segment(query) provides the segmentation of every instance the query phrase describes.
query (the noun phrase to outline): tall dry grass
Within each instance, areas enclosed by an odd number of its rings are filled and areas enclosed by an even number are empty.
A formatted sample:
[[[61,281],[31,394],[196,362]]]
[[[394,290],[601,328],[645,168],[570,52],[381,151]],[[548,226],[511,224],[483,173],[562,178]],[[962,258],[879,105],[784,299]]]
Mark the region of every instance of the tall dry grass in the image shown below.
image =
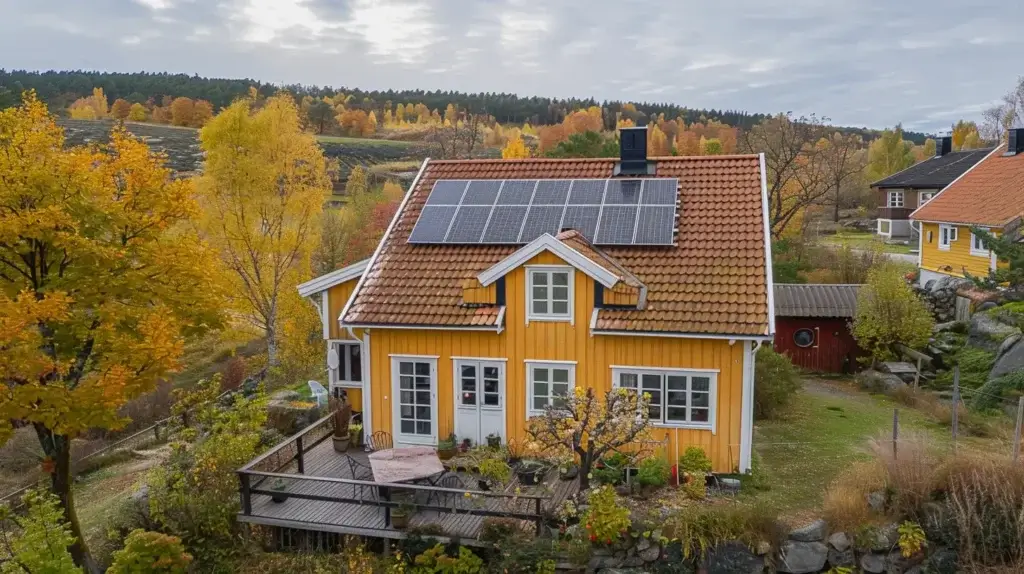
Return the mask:
[[[992,567],[1015,567],[1017,572],[1024,572],[1024,467],[1008,458],[971,455],[955,461],[945,474],[945,488],[959,536],[960,565],[980,571]]]
[[[853,532],[863,526],[881,520],[882,516],[872,510],[867,503],[867,497],[872,492],[885,490],[885,472],[881,464],[876,460],[856,462],[832,481],[825,493],[823,501],[823,512],[826,520],[834,530],[840,531]]]
[[[924,504],[932,500],[937,487],[935,470],[940,459],[926,436],[914,433],[909,433],[901,437],[894,452],[891,439],[879,438],[872,440],[869,446],[884,471],[886,489],[893,494],[890,503],[893,512],[901,516],[917,519],[922,516]]]

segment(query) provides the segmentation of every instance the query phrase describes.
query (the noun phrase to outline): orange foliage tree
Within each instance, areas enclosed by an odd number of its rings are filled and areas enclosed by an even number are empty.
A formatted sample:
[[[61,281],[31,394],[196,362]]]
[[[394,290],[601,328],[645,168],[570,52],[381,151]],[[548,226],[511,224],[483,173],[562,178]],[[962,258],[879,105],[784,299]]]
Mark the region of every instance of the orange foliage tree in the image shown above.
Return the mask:
[[[189,126],[193,125],[195,107],[192,99],[185,97],[178,97],[173,100],[170,107],[171,119],[171,124],[179,126]]]
[[[124,99],[118,98],[111,107],[110,114],[113,118],[120,120],[124,120],[128,118],[131,110],[131,104]]]
[[[218,292],[209,286],[216,258],[194,232],[192,221],[198,210],[190,180],[175,179],[146,146],[121,129],[114,129],[108,148],[65,148],[63,131],[31,92],[26,94],[21,106],[0,112],[0,245],[0,443],[10,437],[14,424],[33,426],[41,445],[52,492],[59,498],[65,518],[76,540],[70,549],[77,565],[94,571],[76,514],[72,489],[71,444],[74,438],[91,428],[116,429],[126,421],[117,412],[128,401],[153,389],[160,379],[177,367],[186,338],[220,322]]]

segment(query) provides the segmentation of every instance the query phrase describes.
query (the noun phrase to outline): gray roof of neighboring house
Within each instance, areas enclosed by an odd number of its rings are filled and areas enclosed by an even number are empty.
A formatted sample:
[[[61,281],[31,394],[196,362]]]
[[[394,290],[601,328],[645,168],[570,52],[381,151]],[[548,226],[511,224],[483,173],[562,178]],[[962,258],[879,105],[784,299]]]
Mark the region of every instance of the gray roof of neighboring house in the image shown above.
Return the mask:
[[[774,284],[774,291],[775,313],[777,317],[853,317],[856,312],[858,292],[861,286],[856,284]]]
[[[904,187],[919,188],[943,188],[951,183],[991,152],[991,148],[950,152],[940,157],[932,157],[917,163],[910,167],[872,184],[872,187],[885,188],[900,188]]]

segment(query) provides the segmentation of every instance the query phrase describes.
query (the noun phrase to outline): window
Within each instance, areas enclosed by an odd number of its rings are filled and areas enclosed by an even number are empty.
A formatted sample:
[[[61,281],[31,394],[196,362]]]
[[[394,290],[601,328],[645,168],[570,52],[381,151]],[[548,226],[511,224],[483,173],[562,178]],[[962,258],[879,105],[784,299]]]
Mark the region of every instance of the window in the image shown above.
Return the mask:
[[[901,190],[894,191],[888,191],[888,200],[887,207],[894,208],[902,208],[904,205],[904,192]]]
[[[563,267],[538,267],[532,266],[527,268],[528,278],[527,300],[528,309],[527,320],[548,320],[571,321],[573,268]]]
[[[981,237],[976,235],[971,231],[971,246],[970,251],[972,255],[979,256],[988,257],[989,253],[988,249]]]
[[[922,191],[920,194],[920,205],[923,205],[933,198],[937,192],[933,191]]]
[[[567,364],[539,363],[528,363],[528,403],[527,408],[528,416],[540,416],[549,405],[556,408],[565,405],[561,399],[573,391],[575,383],[575,365]]]
[[[403,436],[405,442],[432,444],[435,438],[436,421],[434,414],[436,359],[426,359],[400,357],[392,359],[395,399],[394,403],[395,433]]]
[[[329,380],[332,386],[362,387],[361,343],[340,342],[332,341],[328,353]]]
[[[653,424],[659,425],[714,430],[715,424],[715,408],[717,388],[717,372],[662,369],[650,369],[627,367],[615,367],[613,371],[613,387],[637,390],[650,396],[649,419]]]
[[[803,328],[798,330],[794,333],[793,338],[794,342],[798,347],[805,348],[812,346],[815,341],[815,334],[811,329]]]
[[[957,241],[958,231],[958,227],[942,224],[939,228],[939,249],[948,250],[951,248],[951,243]]]
[[[887,235],[890,234],[891,226],[891,221],[883,219],[878,219],[878,233]]]

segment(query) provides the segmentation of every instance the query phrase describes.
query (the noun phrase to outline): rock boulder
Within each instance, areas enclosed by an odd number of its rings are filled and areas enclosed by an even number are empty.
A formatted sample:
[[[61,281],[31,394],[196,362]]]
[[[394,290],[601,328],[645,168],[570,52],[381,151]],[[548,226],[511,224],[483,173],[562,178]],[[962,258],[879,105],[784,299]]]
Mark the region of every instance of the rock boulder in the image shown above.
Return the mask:
[[[824,540],[828,532],[828,527],[826,522],[819,518],[818,520],[790,532],[788,536],[790,540],[805,542],[812,542]]]
[[[705,562],[705,570],[707,574],[761,574],[764,569],[764,559],[752,553],[746,545],[737,541],[731,541],[722,544],[708,552]]]
[[[821,571],[826,563],[828,555],[828,547],[820,542],[804,542],[789,540],[782,544],[779,557],[776,562],[778,572],[790,574],[809,574]]]
[[[997,378],[1016,370],[1024,370],[1024,338],[1020,335],[1012,335],[1007,338],[999,349],[998,357],[989,375],[989,380]]]
[[[997,352],[1004,341],[1009,337],[1020,332],[1017,328],[1000,322],[986,313],[975,313],[971,318],[968,334],[967,344],[974,347],[993,353]]]

